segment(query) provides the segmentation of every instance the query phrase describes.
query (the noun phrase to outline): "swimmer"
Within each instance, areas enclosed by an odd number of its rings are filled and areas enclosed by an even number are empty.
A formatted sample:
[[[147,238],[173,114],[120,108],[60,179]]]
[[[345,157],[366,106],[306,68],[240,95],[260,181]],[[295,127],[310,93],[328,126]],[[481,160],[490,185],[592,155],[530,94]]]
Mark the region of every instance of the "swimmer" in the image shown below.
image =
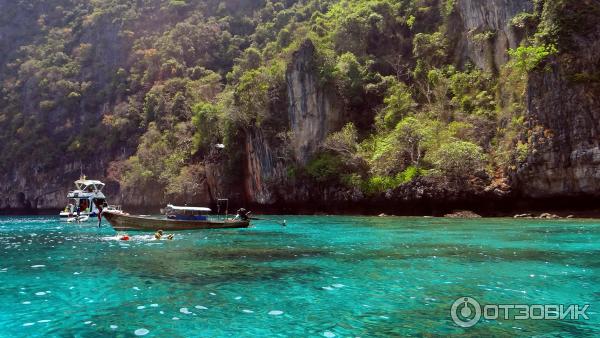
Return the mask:
[[[173,240],[174,236],[173,234],[169,234],[167,237],[168,240]]]
[[[154,236],[156,240],[160,240],[161,239],[163,235],[163,231],[162,230],[158,230],[154,235]]]

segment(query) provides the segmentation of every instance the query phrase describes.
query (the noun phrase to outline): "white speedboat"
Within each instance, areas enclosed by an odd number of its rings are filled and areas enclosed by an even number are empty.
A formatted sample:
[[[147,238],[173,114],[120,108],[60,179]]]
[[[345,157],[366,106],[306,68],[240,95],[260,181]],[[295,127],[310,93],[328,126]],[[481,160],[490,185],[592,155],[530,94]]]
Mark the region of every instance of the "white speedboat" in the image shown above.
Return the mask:
[[[106,205],[106,198],[102,191],[105,185],[105,184],[97,180],[88,180],[83,177],[75,182],[76,189],[69,192],[67,196],[69,203],[60,214],[61,219],[71,222],[77,221],[81,222],[96,218],[99,212],[98,206]]]

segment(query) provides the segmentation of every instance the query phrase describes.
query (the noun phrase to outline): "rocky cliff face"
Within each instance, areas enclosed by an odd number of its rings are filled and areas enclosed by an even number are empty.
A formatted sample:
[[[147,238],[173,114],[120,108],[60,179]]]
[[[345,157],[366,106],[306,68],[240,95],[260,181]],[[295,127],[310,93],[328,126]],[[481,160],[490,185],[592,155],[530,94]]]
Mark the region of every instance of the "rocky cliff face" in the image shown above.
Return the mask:
[[[23,169],[12,173],[7,173],[0,176],[0,210],[5,209],[50,209],[63,208],[67,201],[66,196],[69,191],[74,189],[73,182],[79,178],[82,168],[80,162],[72,162],[50,170]],[[95,167],[88,166],[84,167],[85,172],[90,173],[96,173],[103,172],[102,163],[97,163]]]
[[[276,159],[271,145],[267,142],[263,133],[260,129],[252,129],[246,131],[246,147],[245,151],[246,157],[245,161],[246,165],[244,172],[244,186],[246,200],[252,203],[265,204],[272,204],[277,200],[273,189],[272,183],[280,181],[283,175],[284,171],[283,165],[280,160]]]
[[[563,29],[559,38],[564,51],[547,65],[532,73],[529,80],[527,101],[529,113],[528,119],[532,152],[526,163],[516,175],[520,190],[524,195],[534,197],[569,196],[582,194],[600,196],[600,26],[597,21],[600,14],[600,1],[584,1],[576,5],[571,5],[560,13],[564,26],[571,22],[577,29],[568,30],[568,26]],[[593,24],[585,24],[589,19]]]
[[[104,93],[111,92],[101,84],[114,85],[114,75],[117,69],[128,61],[126,43],[119,35],[118,24],[107,20],[99,23],[103,29],[60,30],[64,36],[73,36],[77,46],[90,48],[87,53],[79,53],[78,57],[88,60],[79,71],[77,82],[72,83],[84,93],[77,102],[64,103],[64,93],[53,94],[57,97],[48,97],[47,93],[40,94],[44,85],[40,83],[37,72],[39,67],[36,62],[30,61],[34,66],[20,67],[19,72],[26,74],[27,81],[18,81],[16,77],[4,79],[0,74],[0,88],[3,93],[0,99],[0,105],[8,105],[5,95],[5,87],[19,87],[23,96],[18,108],[12,108],[15,112],[20,110],[24,118],[43,123],[47,127],[38,135],[44,144],[52,144],[60,150],[59,144],[75,134],[89,132],[86,141],[91,143],[96,135],[92,129],[100,123],[102,116],[110,108],[117,97],[94,95],[99,92]],[[106,154],[105,149],[96,149],[96,153],[81,159],[56,152],[51,155],[62,163],[58,166],[47,167],[33,155],[10,164],[12,168],[7,172],[0,171],[0,209],[57,209],[65,206],[67,192],[74,189],[73,183],[83,171],[89,178],[100,179],[106,182],[106,171],[109,161],[119,156],[113,153]],[[21,47],[45,38],[46,31],[45,23],[62,20],[60,13],[62,9],[72,7],[72,2],[60,0],[49,2],[23,2],[8,6],[9,1],[0,0],[0,22],[4,23],[0,28],[0,69],[15,67],[10,60],[16,56],[23,57]],[[62,103],[47,112],[40,108],[40,97],[47,99],[55,99]],[[112,196],[110,203],[122,203],[118,185],[113,184],[106,187]],[[42,81],[67,83],[63,80],[57,81],[47,74],[41,77]],[[78,111],[73,120],[65,117],[69,108]],[[57,45],[63,42],[60,38],[56,38]]]
[[[298,51],[294,54],[292,62],[289,66],[286,74],[288,107],[291,134],[291,145],[296,161],[302,164],[306,164],[310,157],[329,133],[340,128],[343,121],[342,111],[337,103],[334,90],[329,90],[321,84],[315,70],[315,48],[311,41],[307,40]]]
[[[483,1],[459,0],[456,11],[459,19],[458,28],[460,32],[457,42],[456,51],[459,63],[470,59],[477,67],[493,72],[508,61],[508,49],[517,47],[521,41],[522,37],[511,25],[511,19],[520,13],[531,13],[534,9],[534,0],[489,0]]]
[[[246,193],[246,200],[252,203],[267,204],[275,203],[280,196],[282,200],[292,200],[303,199],[307,194],[306,189],[299,188],[290,194],[277,192],[286,178],[283,157],[276,154],[286,151],[280,147],[287,147],[291,151],[294,161],[302,165],[307,163],[329,133],[342,127],[343,119],[343,113],[335,95],[335,90],[324,86],[319,80],[315,65],[316,60],[315,47],[308,39],[294,55],[286,73],[286,90],[287,112],[274,112],[277,114],[286,113],[289,123],[290,139],[287,145],[275,145],[267,139],[262,130],[256,128],[246,130],[246,153],[244,186]]]
[[[366,196],[358,189],[304,184],[288,180],[287,170],[295,164],[306,165],[328,134],[341,128],[348,118],[334,88],[324,84],[316,70],[317,55],[313,44],[307,40],[293,56],[285,75],[285,101],[282,107],[269,107],[271,115],[286,116],[281,128],[289,130],[289,141],[275,142],[273,133],[256,127],[244,128],[243,159],[239,162],[239,184],[233,184],[226,178],[225,160],[219,159],[202,164],[194,184],[199,185],[192,201],[206,205],[221,197],[262,205],[322,205],[351,203],[368,205],[374,202],[391,205],[406,203],[413,207],[426,201],[439,203],[482,200],[504,197],[487,191],[487,180],[474,184],[464,191],[454,186],[441,186],[436,182],[421,179],[376,197]],[[599,0],[585,0],[568,6],[574,9],[584,5],[589,16],[581,20],[565,15],[574,25],[586,21],[590,26],[561,32],[561,38],[568,42],[568,49],[530,74],[527,97],[527,124],[531,155],[512,178],[513,187],[527,197],[579,196],[583,194],[600,196],[600,27],[597,23],[600,11],[588,10],[600,7]],[[458,0],[448,27],[456,64],[471,62],[480,68],[495,72],[508,61],[507,49],[517,47],[523,38],[522,33],[512,27],[511,20],[520,13],[533,12],[535,0],[492,0],[484,1]],[[12,173],[0,173],[0,209],[59,208],[64,206],[67,192],[72,189],[72,182],[79,177],[81,165],[78,161],[55,168],[25,168]],[[124,60],[124,56],[117,57],[119,48],[116,29],[107,29],[97,37],[83,36],[82,42],[95,41],[95,65],[106,59],[106,69],[87,69],[85,77],[104,84]],[[123,204],[132,207],[153,207],[169,202],[182,202],[168,199],[160,189],[149,191],[123,191],[115,184],[108,184],[106,191],[110,203]],[[88,177],[105,180],[107,164],[102,160],[92,165],[84,163],[83,171]],[[116,97],[111,97],[102,104],[95,102],[82,102],[81,111],[89,115],[101,115]],[[3,37],[11,35],[0,31],[0,51],[7,49],[2,45]],[[60,114],[55,114],[52,125],[58,124]],[[113,154],[106,157],[121,157]]]

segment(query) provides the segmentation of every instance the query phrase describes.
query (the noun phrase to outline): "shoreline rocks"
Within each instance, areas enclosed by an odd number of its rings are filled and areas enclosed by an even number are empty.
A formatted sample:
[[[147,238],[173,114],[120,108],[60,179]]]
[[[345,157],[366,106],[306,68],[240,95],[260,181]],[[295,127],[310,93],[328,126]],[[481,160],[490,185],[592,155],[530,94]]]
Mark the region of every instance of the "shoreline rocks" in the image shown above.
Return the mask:
[[[452,213],[444,215],[445,218],[482,218],[482,216],[475,213],[471,211],[467,210],[462,210],[464,211],[456,211]]]
[[[555,214],[547,213],[543,213],[537,217],[532,214],[528,213],[523,213],[525,214],[518,214],[513,216],[513,218],[518,219],[560,219],[563,218]],[[573,214],[566,217],[569,218],[574,218]]]
[[[560,219],[561,217],[557,215],[548,213],[543,213],[537,218],[540,219]]]

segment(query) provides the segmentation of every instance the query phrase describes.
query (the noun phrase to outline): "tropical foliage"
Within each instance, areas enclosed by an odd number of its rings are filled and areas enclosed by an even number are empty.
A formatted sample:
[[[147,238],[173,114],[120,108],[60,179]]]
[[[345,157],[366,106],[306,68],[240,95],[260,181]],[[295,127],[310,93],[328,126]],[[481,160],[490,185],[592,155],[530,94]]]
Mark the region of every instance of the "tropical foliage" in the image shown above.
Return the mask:
[[[554,18],[557,4],[540,1],[534,13],[522,13],[513,19],[513,26],[530,34],[519,48],[509,51],[512,61],[495,73],[479,69],[467,61],[457,65],[453,60],[448,22],[455,10],[456,1],[428,0],[308,0],[257,1],[210,0],[200,1],[170,0],[117,1],[75,0],[43,1],[26,0],[7,3],[0,16],[0,28],[6,38],[0,45],[0,130],[0,169],[11,170],[17,165],[39,169],[56,166],[59,161],[96,158],[99,151],[113,159],[110,173],[126,187],[157,183],[168,193],[175,193],[183,180],[201,175],[200,163],[210,160],[214,145],[223,143],[231,152],[241,152],[244,132],[250,128],[261,128],[270,140],[276,139],[285,146],[287,132],[285,72],[293,54],[308,39],[316,46],[315,70],[323,86],[333,89],[349,119],[342,130],[332,133],[306,166],[286,161],[289,171],[316,184],[337,184],[358,187],[371,194],[394,188],[423,175],[454,181],[486,170],[490,174],[512,169],[527,157],[528,147],[524,132],[522,96],[527,76],[558,51]],[[238,153],[227,157],[232,163],[241,159]]]

